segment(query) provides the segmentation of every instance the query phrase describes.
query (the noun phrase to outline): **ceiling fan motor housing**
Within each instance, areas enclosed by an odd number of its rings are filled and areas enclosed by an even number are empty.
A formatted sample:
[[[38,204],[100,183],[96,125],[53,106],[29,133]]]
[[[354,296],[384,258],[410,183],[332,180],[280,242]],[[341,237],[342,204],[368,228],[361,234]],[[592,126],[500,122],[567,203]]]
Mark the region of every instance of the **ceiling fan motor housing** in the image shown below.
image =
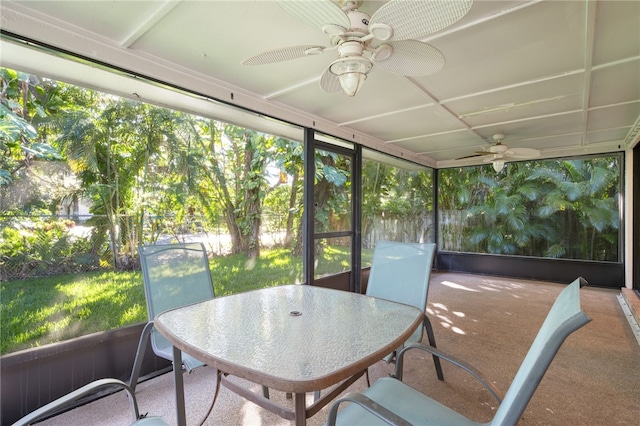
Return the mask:
[[[348,11],[348,16],[350,23],[349,33],[356,33],[352,35],[356,35],[360,37],[366,36],[369,32],[368,28],[369,24],[370,16],[365,13],[358,10]]]

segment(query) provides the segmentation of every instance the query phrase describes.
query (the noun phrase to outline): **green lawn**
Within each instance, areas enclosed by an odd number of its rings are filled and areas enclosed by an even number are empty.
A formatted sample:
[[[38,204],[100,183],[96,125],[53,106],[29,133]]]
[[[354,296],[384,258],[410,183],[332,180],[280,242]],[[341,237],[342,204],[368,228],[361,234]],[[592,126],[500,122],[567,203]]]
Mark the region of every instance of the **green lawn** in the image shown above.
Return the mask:
[[[144,289],[140,272],[115,272],[109,271],[57,276],[47,278],[2,282],[0,290],[0,354],[5,354],[100,331],[108,330],[146,321],[147,317]],[[212,258],[210,262],[216,296],[221,296],[271,286],[301,282],[303,273],[301,258],[293,257],[288,249],[262,250],[262,257],[251,263],[245,255],[238,255]],[[349,249],[332,247],[327,249],[325,258],[321,263],[326,267],[341,265],[349,260]]]

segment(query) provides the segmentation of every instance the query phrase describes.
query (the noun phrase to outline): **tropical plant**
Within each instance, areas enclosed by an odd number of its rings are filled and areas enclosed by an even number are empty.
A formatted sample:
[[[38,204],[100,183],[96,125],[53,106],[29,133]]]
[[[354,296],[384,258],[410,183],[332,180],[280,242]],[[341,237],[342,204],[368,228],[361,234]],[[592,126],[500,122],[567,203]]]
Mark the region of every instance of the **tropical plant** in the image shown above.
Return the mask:
[[[592,260],[617,260],[619,208],[618,201],[619,188],[618,157],[601,157],[589,159],[553,160],[511,163],[503,173],[495,174],[489,166],[442,170],[440,174],[440,187],[441,223],[441,247],[446,250]]]
[[[602,157],[593,159],[559,160],[550,161],[532,172],[529,178],[536,186],[549,188],[537,201],[536,213],[539,218],[548,218],[550,222],[556,225],[558,232],[558,239],[547,248],[546,255],[550,257],[565,257],[590,260],[617,261],[617,247],[619,223],[619,173],[611,172],[619,169],[618,157]]]
[[[98,94],[87,91],[75,113],[60,117],[57,123],[61,131],[57,142],[75,173],[79,176],[85,193],[92,201],[91,211],[95,216],[87,224],[93,226],[96,241],[101,241],[105,236],[109,237],[113,263],[116,268],[129,268],[136,257],[137,246],[142,241],[134,208],[134,186],[150,155],[157,150],[173,127],[170,113],[166,110],[142,103]]]
[[[92,255],[91,248],[87,241],[82,238],[77,238],[68,232],[76,225],[72,220],[58,220],[49,218],[27,220],[23,217],[16,216],[7,222],[0,233],[0,264],[1,268],[0,279],[5,280],[16,280],[31,277],[41,277],[96,269],[99,265],[97,257]]]
[[[65,102],[59,86],[56,82],[36,76],[0,67],[0,81],[2,85],[0,93],[0,151],[2,155],[0,159],[0,187],[9,184],[21,171],[25,171],[34,160],[41,159],[51,160],[60,158],[58,152],[48,143],[46,134],[39,134],[36,129],[40,123],[45,122],[51,114],[56,112]]]

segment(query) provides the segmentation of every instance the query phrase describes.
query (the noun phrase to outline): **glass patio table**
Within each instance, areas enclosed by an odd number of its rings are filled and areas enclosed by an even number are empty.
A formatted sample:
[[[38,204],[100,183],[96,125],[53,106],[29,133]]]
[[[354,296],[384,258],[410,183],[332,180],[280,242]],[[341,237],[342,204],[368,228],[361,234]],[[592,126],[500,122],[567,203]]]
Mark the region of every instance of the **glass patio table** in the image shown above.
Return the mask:
[[[307,418],[312,416],[365,373],[366,369],[400,346],[422,322],[423,313],[415,307],[350,292],[305,285],[283,285],[222,297],[164,312],[156,317],[155,326],[174,346],[174,371],[178,425],[186,425],[183,380],[181,368],[181,350],[218,370],[218,378],[224,386],[286,419],[295,420],[296,425],[305,425]],[[226,377],[221,373],[236,376],[272,389],[294,394],[294,409],[284,407]],[[305,394],[329,388],[333,387],[307,407]]]

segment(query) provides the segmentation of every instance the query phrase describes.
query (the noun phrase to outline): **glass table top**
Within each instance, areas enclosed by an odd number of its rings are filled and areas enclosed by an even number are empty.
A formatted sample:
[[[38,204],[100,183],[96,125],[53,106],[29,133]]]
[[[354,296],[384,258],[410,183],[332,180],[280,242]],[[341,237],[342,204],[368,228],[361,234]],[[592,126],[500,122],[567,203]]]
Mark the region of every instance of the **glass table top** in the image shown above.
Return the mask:
[[[185,352],[225,372],[285,391],[297,392],[321,389],[368,367],[401,345],[416,327],[421,324],[423,313],[415,307],[353,293],[305,285],[284,285],[222,297],[162,313],[155,320],[156,327],[172,343]]]

